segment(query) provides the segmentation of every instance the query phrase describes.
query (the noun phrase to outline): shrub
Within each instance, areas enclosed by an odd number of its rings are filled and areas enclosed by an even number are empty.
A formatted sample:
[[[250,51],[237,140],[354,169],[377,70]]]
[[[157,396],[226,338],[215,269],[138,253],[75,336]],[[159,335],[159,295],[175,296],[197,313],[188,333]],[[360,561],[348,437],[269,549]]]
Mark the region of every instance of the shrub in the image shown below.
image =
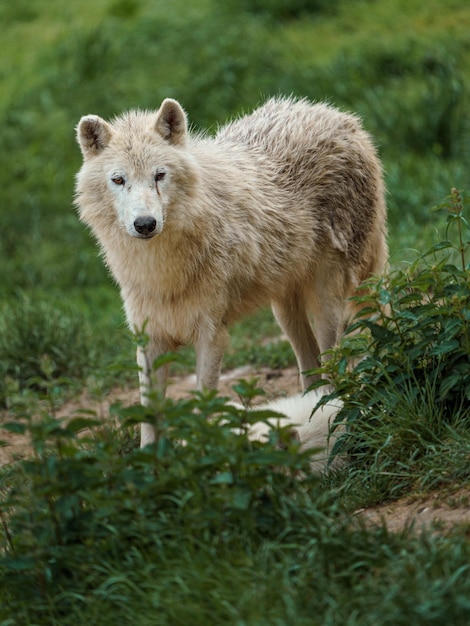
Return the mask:
[[[88,326],[80,314],[70,311],[66,306],[42,301],[36,301],[21,295],[16,302],[4,307],[0,315],[0,402],[5,402],[9,387],[19,390],[27,388],[44,389],[48,384],[55,381],[59,386],[65,384],[65,378],[82,379],[92,366],[93,352]]]
[[[3,624],[32,624],[48,626],[113,625],[146,625],[264,623],[311,625],[313,614],[323,624],[347,624],[353,611],[355,623],[403,626],[413,623],[464,623],[468,604],[468,543],[463,532],[449,539],[441,536],[413,537],[409,531],[392,535],[383,528],[367,529],[343,513],[338,489],[326,489],[322,481],[309,475],[308,455],[301,455],[284,431],[274,431],[271,442],[250,442],[244,433],[247,415],[212,394],[197,394],[190,400],[175,402],[154,398],[154,408],[159,414],[157,444],[136,450],[129,425],[154,418],[154,413],[143,407],[113,407],[112,414],[122,422],[120,430],[80,417],[62,423],[46,415],[22,428],[32,436],[33,457],[0,472],[2,499],[0,510],[0,618]],[[15,422],[5,426],[17,432],[22,424]],[[76,435],[88,427],[92,435]],[[278,450],[279,437],[287,449]],[[250,397],[257,390],[244,388]]]
[[[333,352],[323,371],[336,390],[329,397],[342,397],[344,405],[338,419],[347,421],[351,432],[339,444],[339,448],[347,449],[360,467],[374,466],[377,471],[398,477],[400,465],[411,479],[413,463],[451,436],[451,427],[468,424],[470,416],[470,284],[467,258],[469,243],[465,235],[469,226],[464,214],[464,198],[454,189],[442,207],[447,210],[447,235],[452,227],[457,231],[456,242],[444,241],[432,247],[407,268],[394,270],[388,276],[372,280],[368,285],[370,294],[356,298],[365,305],[362,316],[353,324],[338,350]]]
[[[243,0],[236,2],[230,1],[230,5],[232,5],[239,11],[240,9],[250,12],[254,14],[266,16],[272,19],[282,21],[290,19],[297,19],[310,14],[316,14],[325,13],[330,14],[336,10],[340,0],[333,3],[329,0]]]
[[[115,405],[112,412],[124,424],[121,434],[106,429],[92,438],[75,439],[76,432],[88,427],[96,427],[97,422],[79,417],[62,423],[46,415],[22,428],[31,435],[35,456],[17,468],[21,476],[3,503],[5,551],[0,559],[0,585],[4,599],[9,596],[13,603],[31,607],[27,614],[34,621],[44,615],[65,617],[80,594],[79,604],[86,604],[85,596],[95,591],[109,578],[102,564],[117,564],[133,551],[150,552],[155,561],[177,558],[182,551],[211,549],[238,550],[260,540],[275,541],[281,536],[287,537],[301,523],[300,516],[324,516],[321,504],[312,505],[310,489],[315,491],[319,481],[309,477],[307,455],[300,454],[288,434],[282,430],[268,443],[249,442],[245,432],[248,415],[212,394],[196,394],[191,400],[177,402],[155,398],[152,410],[140,406],[124,408]],[[154,410],[161,416],[157,424],[157,444],[137,450],[129,437],[129,426],[147,420],[154,420]],[[279,437],[285,443],[284,451],[276,447]],[[5,425],[18,433],[19,423]],[[300,471],[306,476],[302,484],[296,479]]]

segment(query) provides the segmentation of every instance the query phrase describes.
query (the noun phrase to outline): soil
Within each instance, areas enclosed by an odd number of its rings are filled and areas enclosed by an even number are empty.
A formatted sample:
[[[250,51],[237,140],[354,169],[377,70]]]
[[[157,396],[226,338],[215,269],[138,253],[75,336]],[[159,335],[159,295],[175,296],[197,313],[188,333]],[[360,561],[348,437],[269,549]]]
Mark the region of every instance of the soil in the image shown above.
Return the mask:
[[[359,515],[371,525],[381,525],[385,523],[389,532],[399,532],[406,528],[412,527],[415,531],[430,530],[434,532],[447,532],[460,525],[467,528],[466,534],[470,534],[470,486],[460,487],[455,486],[442,491],[424,495],[413,495],[391,503],[356,511],[354,515]]]
[[[372,526],[385,524],[390,532],[398,532],[410,526],[416,531],[430,530],[434,532],[447,532],[458,526],[466,526],[470,534],[470,486],[455,485],[443,491],[422,495],[414,494],[396,501],[371,508],[360,509],[354,514]],[[219,386],[220,395],[227,396],[234,400],[238,399],[232,387],[239,378],[249,379],[256,377],[261,388],[265,390],[267,398],[273,398],[280,395],[293,394],[300,392],[300,383],[297,368],[293,367],[281,370],[266,368],[255,369],[247,366],[223,373]],[[139,395],[137,387],[132,389],[115,389],[101,401],[91,399],[85,391],[77,398],[63,405],[57,412],[57,417],[71,417],[84,409],[92,411],[98,418],[107,419],[109,405],[118,400],[127,405],[138,403]],[[10,463],[17,459],[27,456],[30,447],[28,437],[3,430],[0,434],[0,438],[5,444],[0,449],[0,466]],[[172,378],[167,391],[167,396],[177,399],[187,396],[195,387],[195,375]],[[4,414],[0,417],[1,421],[8,421],[8,414]]]

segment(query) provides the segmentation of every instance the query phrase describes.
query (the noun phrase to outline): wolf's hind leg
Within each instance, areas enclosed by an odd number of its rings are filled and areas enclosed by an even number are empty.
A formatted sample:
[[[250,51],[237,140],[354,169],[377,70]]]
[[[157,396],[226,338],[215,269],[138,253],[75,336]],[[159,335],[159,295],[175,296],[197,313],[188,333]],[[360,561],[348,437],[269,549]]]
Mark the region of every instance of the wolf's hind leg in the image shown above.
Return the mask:
[[[337,345],[346,327],[348,319],[348,304],[346,299],[348,295],[341,282],[334,291],[333,288],[335,285],[334,276],[330,276],[330,287],[324,281],[323,285],[319,282],[313,295],[309,302],[309,309],[311,312],[313,320],[313,329],[318,342],[320,353],[324,352],[331,349]]]
[[[302,386],[304,390],[319,377],[306,375],[302,373],[320,366],[319,358],[320,350],[309,320],[307,310],[304,299],[297,294],[292,294],[288,297],[277,301],[273,301],[272,305],[272,309],[276,319],[289,340],[295,353],[302,379]]]
[[[229,336],[225,324],[222,324],[214,330],[213,328],[201,330],[200,337],[196,344],[196,364],[197,390],[208,389],[216,389],[218,385],[223,356],[229,342]]]

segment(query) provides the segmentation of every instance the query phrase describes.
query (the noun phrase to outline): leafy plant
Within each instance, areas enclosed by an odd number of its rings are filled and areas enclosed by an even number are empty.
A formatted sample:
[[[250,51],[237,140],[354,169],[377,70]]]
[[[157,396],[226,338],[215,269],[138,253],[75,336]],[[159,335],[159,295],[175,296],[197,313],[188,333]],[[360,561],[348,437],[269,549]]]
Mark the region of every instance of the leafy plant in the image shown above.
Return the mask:
[[[401,478],[412,479],[412,469],[417,460],[451,436],[451,426],[468,427],[470,415],[470,279],[467,258],[469,242],[466,236],[468,225],[464,212],[465,200],[455,188],[445,203],[439,208],[447,211],[447,236],[452,228],[456,229],[456,242],[444,241],[432,247],[407,268],[394,270],[387,276],[368,282],[368,295],[355,298],[365,306],[360,317],[351,327],[339,350],[333,351],[322,371],[336,390],[327,397],[339,397],[345,402],[338,419],[347,421],[351,432],[338,446],[347,449],[360,466],[373,465],[379,474],[395,475],[402,486]]]
[[[71,312],[66,306],[50,303],[44,300],[34,301],[24,295],[20,295],[15,305],[4,308],[0,315],[0,403],[6,402],[9,390],[24,390],[25,388],[50,389],[50,383],[55,381],[58,386],[66,386],[66,379],[83,380],[93,365],[93,353],[92,342],[88,327],[82,316],[76,312]]]
[[[236,3],[231,0],[229,4],[235,6],[238,10],[242,9],[253,13],[262,15],[278,21],[293,19],[297,19],[308,15],[334,12],[339,0],[333,4],[330,0],[244,0]]]
[[[140,625],[272,623],[310,625],[314,614],[324,624],[348,624],[352,610],[360,624],[396,626],[444,620],[464,624],[467,609],[469,547],[464,532],[449,536],[415,537],[408,530],[392,536],[385,528],[369,529],[347,516],[336,488],[325,489],[325,483],[309,474],[308,454],[300,454],[289,436],[281,428],[270,442],[249,442],[245,431],[251,416],[210,393],[177,402],[156,398],[152,412],[149,408],[113,406],[111,416],[119,420],[121,428],[81,416],[60,422],[46,414],[23,425],[32,438],[32,457],[0,472],[0,618],[3,624],[29,624],[53,626],[77,626],[88,623]],[[154,419],[154,410],[160,414],[161,435],[156,444],[140,450],[133,445],[132,425]],[[251,398],[257,390],[245,382],[237,388]],[[19,422],[4,425],[17,433]],[[286,449],[278,449],[279,437]]]
[[[121,438],[108,430],[77,440],[76,432],[98,425],[96,421],[79,417],[62,423],[47,415],[25,424],[22,431],[29,431],[35,456],[17,468],[23,474],[2,505],[5,551],[0,559],[0,576],[2,593],[35,607],[29,615],[49,614],[47,606],[54,606],[51,615],[67,614],[79,587],[81,595],[90,593],[106,580],[106,574],[99,564],[122,559],[130,551],[151,549],[157,559],[159,551],[175,550],[175,532],[180,544],[238,546],[240,541],[273,540],[281,534],[288,533],[305,501],[306,510],[312,509],[312,515],[322,516],[321,508],[311,506],[309,492],[319,482],[308,475],[308,456],[299,452],[286,431],[278,431],[278,437],[284,442],[283,451],[274,442],[249,442],[246,434],[250,416],[212,394],[196,394],[191,400],[174,402],[156,397],[151,409],[140,406],[124,408],[115,405],[112,412],[124,424]],[[119,455],[119,448],[129,427],[142,421],[153,420],[155,413],[161,416],[158,423],[159,436],[155,445],[142,450],[126,446],[126,452]],[[303,484],[296,479],[299,471],[306,475]],[[5,427],[18,432],[18,422]],[[296,498],[285,497],[293,489]]]

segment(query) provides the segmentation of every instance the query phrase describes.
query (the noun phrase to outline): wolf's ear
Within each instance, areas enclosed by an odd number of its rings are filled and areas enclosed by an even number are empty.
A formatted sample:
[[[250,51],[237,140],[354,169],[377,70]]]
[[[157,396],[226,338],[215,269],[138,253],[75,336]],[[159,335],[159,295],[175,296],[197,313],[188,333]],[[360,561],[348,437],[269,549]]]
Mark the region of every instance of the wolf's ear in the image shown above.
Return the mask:
[[[88,158],[96,155],[101,151],[109,144],[112,134],[111,126],[103,119],[95,115],[87,115],[82,117],[77,127],[77,140],[81,149],[84,158]]]
[[[187,134],[187,120],[185,112],[179,103],[175,100],[167,98],[163,102],[157,114],[155,129],[165,140],[174,145],[185,145]]]

